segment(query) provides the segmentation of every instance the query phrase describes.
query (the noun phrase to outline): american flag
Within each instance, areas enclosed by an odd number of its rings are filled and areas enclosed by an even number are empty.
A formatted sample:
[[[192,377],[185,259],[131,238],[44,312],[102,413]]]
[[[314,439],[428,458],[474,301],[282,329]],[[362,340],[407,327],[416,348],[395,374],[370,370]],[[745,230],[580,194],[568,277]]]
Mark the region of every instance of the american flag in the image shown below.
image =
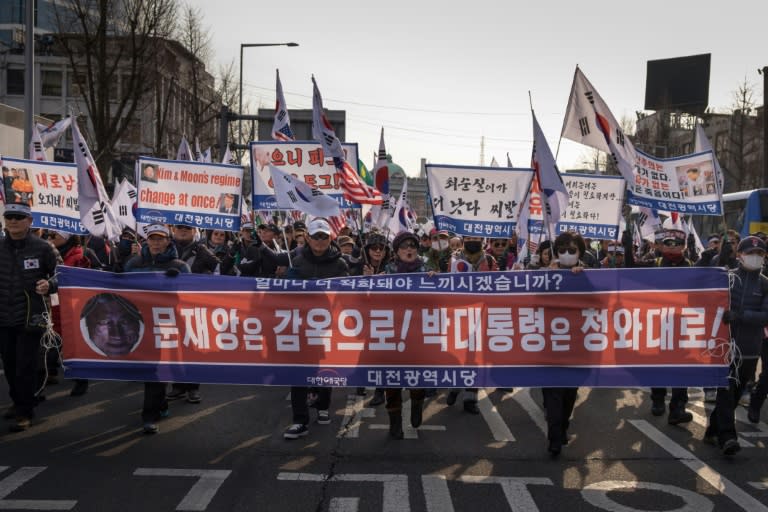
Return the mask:
[[[324,112],[321,96],[313,75],[313,137],[321,143],[324,153],[332,158],[337,172],[340,177],[340,182],[343,194],[347,200],[360,204],[382,204],[382,195],[378,190],[365,184],[354,169],[345,161],[342,145]]]
[[[339,232],[346,226],[345,216],[343,215],[327,217],[327,219],[331,228],[334,239],[339,236]]]

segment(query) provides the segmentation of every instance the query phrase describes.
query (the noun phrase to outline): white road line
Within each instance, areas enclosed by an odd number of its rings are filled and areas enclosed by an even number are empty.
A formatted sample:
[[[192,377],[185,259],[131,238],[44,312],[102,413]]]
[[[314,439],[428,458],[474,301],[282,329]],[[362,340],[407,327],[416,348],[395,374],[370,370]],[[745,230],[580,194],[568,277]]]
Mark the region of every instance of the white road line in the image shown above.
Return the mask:
[[[365,397],[351,394],[347,396],[347,404],[345,410],[345,414],[338,432],[337,437],[354,438],[359,438],[360,426],[363,418],[368,418],[375,417],[375,410],[372,408],[365,408]]]
[[[488,396],[486,390],[482,388],[478,390],[478,407],[484,419],[488,425],[495,440],[503,442],[514,442],[515,438],[505,422]]]
[[[412,427],[410,420],[410,406],[411,402],[410,399],[402,403],[402,410],[405,412],[402,415],[402,426],[404,434],[404,439],[419,439],[418,432],[419,430],[430,431],[447,431],[446,427],[443,425],[427,425],[423,424],[417,428]],[[389,429],[389,424],[371,424],[368,428],[375,430],[385,430]],[[425,408],[427,403],[425,402]]]
[[[455,512],[447,483],[447,478],[443,475],[422,475],[422,486],[426,502],[427,512]]]
[[[360,499],[355,497],[347,497],[345,498],[332,498],[330,501],[329,512],[358,512]]]
[[[645,420],[629,420],[629,422],[649,438],[695,473],[702,479],[745,510],[753,512],[760,511],[768,511],[768,508],[698,458],[692,453],[676,443]]]
[[[5,500],[4,498],[33,478],[45,470],[45,466],[41,467],[23,467],[6,477],[0,480],[0,509],[11,510],[70,510],[75,507],[78,501],[70,500]],[[0,473],[8,468],[4,466],[0,468]]]
[[[514,390],[513,398],[526,411],[532,420],[545,436],[547,435],[547,424],[543,410],[535,403],[531,395],[531,388],[519,388]]]
[[[294,473],[282,472],[277,475],[277,480],[288,481],[321,482],[326,480],[333,482],[379,482],[383,484],[383,497],[382,512],[409,512],[410,508],[408,484],[408,476],[399,474],[339,474],[327,479],[327,475],[308,473]]]
[[[187,511],[204,511],[208,506],[225,479],[231,474],[230,470],[173,469],[171,468],[137,468],[134,473],[135,476],[154,476],[177,477],[197,477],[198,479],[180,503],[177,505],[176,510]]]
[[[714,407],[714,405],[706,403],[701,400],[689,401],[689,405],[696,406],[703,408],[706,412],[706,416],[698,414],[696,411],[688,409],[688,410],[693,416],[693,422],[705,429],[707,428],[709,415]],[[739,441],[743,448],[755,448],[754,444],[744,438],[745,433],[741,432],[738,432]],[[736,420],[748,423],[748,420],[744,411],[740,411],[741,408],[737,406],[735,413],[736,413]],[[760,428],[758,424],[756,427]],[[747,435],[746,437],[751,437]]]

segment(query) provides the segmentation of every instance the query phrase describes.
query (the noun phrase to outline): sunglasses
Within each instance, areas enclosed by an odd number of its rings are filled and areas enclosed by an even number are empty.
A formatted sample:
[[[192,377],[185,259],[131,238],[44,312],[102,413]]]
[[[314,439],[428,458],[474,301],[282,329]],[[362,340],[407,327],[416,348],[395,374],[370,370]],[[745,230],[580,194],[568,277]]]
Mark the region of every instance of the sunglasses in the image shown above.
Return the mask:
[[[176,229],[189,230],[195,229],[191,226],[185,225],[177,225],[173,227]]]
[[[577,254],[578,252],[578,248],[570,247],[566,248],[559,248],[558,251],[559,254],[565,254],[566,252],[569,254]]]
[[[417,247],[417,245],[411,241],[407,241],[409,242],[402,242],[404,243],[400,244],[399,249],[416,249]]]
[[[493,245],[493,247],[506,247],[507,245],[507,243],[505,242],[494,242]]]
[[[375,251],[382,251],[386,248],[385,247],[384,245],[372,245],[371,247],[370,245],[370,250]]]
[[[23,220],[28,217],[27,216],[19,214],[7,214],[3,216],[8,220],[13,220],[18,221]]]
[[[663,240],[663,245],[667,247],[671,247],[680,246],[684,245],[684,242],[676,240],[665,240],[664,242]]]
[[[315,233],[317,234],[310,235],[310,238],[314,240],[325,240],[329,239],[329,235],[324,233]]]

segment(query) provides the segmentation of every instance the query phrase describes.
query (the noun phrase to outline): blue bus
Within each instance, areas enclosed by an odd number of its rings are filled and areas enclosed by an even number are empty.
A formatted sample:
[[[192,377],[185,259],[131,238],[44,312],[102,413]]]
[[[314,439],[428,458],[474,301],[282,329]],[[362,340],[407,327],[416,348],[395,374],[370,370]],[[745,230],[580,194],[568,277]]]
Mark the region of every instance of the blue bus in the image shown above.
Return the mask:
[[[768,188],[729,193],[723,195],[723,208],[726,226],[737,231],[742,238],[752,233],[761,232],[768,234]],[[702,225],[699,234],[703,237],[722,232],[721,217],[707,216],[701,217]]]

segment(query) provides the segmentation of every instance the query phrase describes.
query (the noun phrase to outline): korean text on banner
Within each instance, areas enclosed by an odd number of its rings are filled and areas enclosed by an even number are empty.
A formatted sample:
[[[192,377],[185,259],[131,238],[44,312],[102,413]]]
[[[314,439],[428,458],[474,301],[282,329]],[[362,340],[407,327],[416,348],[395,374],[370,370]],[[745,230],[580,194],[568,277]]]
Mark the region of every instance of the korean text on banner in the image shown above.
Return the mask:
[[[59,282],[66,376],[99,379],[289,385],[432,387],[584,386],[724,386],[728,369],[721,350],[729,341],[728,327],[721,320],[728,303],[728,279],[725,269],[703,268],[587,270],[579,274],[556,270],[425,275],[401,274],[308,281],[256,279],[185,274],[171,279],[162,273],[117,274],[62,267]],[[120,324],[120,330],[103,329],[104,321]]]
[[[638,151],[637,155],[634,182],[628,185],[628,203],[653,209],[688,214],[722,216],[722,205],[717,182],[712,150],[668,159],[659,159]]]
[[[229,231],[238,231],[240,227],[240,210],[242,203],[242,187],[243,169],[237,166],[189,161],[174,161],[143,157],[139,160],[140,176],[138,187],[138,204],[136,218],[139,223],[183,224],[205,229],[219,229]]]
[[[341,208],[360,208],[359,204],[344,199],[336,169],[332,158],[324,154],[321,144],[315,141],[259,141],[250,143],[252,182],[252,204],[254,210],[281,210],[274,197],[274,190],[271,180],[269,165],[281,168],[282,170],[299,178],[310,186],[337,200]],[[348,162],[358,162],[358,151],[357,144],[344,143],[342,146]]]
[[[517,222],[521,203],[530,187],[534,174],[533,169],[521,169],[482,167],[466,167],[443,165],[427,165],[426,169],[429,191],[435,224],[438,229],[450,231],[464,236],[510,237]]]
[[[80,235],[89,234],[80,221],[77,180],[77,166],[72,163],[58,163],[16,159],[4,157],[3,179],[5,196],[9,203],[18,202],[30,205],[33,213],[32,227],[50,229]]]

